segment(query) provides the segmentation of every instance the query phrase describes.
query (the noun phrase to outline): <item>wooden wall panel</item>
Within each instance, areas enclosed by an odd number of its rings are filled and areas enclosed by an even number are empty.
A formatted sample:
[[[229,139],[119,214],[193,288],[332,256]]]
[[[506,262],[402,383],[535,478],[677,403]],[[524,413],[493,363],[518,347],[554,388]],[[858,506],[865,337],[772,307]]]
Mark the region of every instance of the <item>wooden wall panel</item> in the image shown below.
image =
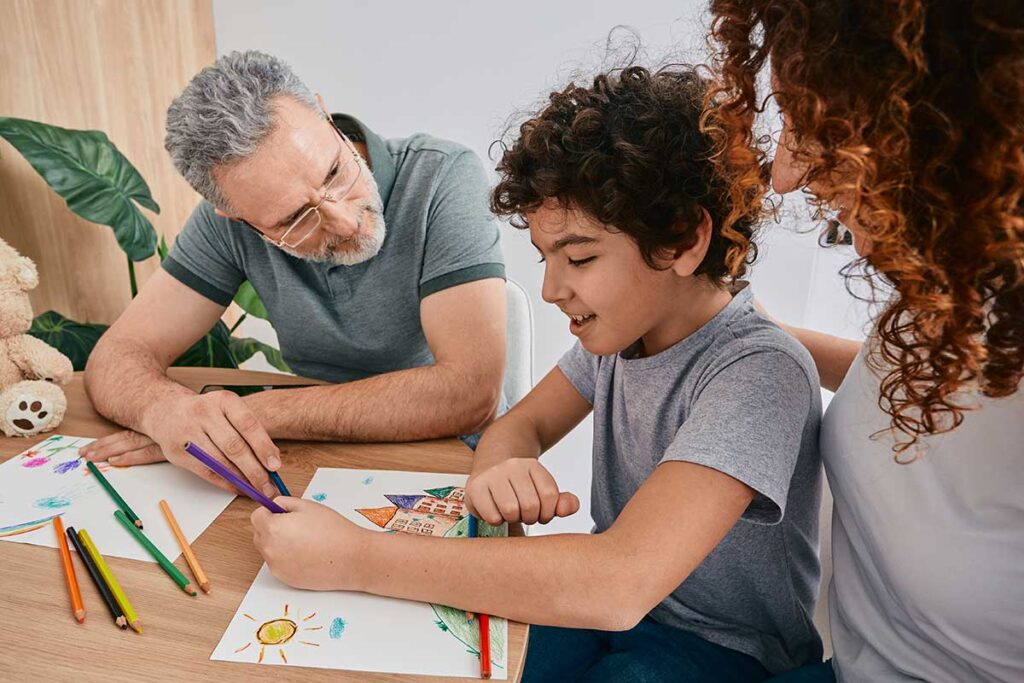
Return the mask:
[[[174,169],[162,145],[167,106],[196,72],[216,59],[211,0],[0,0],[0,115],[32,119],[68,128],[103,130],[143,175],[162,211],[159,216],[142,209],[170,244],[199,199]],[[32,298],[36,314],[51,308],[79,321],[111,323],[131,300],[126,259],[108,227],[95,225],[75,216],[11,145],[0,139],[0,236],[38,264],[41,281]],[[157,268],[156,258],[135,265],[140,284]]]

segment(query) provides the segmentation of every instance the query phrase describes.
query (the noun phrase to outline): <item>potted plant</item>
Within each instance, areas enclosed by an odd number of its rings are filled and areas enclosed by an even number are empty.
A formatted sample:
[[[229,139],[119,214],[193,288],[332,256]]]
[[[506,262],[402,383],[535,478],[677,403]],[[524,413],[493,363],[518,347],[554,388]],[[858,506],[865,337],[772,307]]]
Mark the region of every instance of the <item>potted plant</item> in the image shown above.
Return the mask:
[[[142,176],[103,132],[62,128],[34,121],[0,116],[0,135],[15,147],[75,214],[89,221],[111,227],[120,248],[126,253],[129,284],[132,298],[138,293],[134,264],[156,254],[162,262],[168,252],[164,238],[158,240],[155,229],[139,207],[158,213],[160,209]],[[267,320],[267,311],[252,286],[246,281],[234,299],[245,312],[230,330],[220,319],[208,333],[172,363],[181,366],[236,367],[256,353],[262,353],[273,366],[290,373],[278,349],[254,339],[233,337],[232,333],[249,314]],[[82,370],[94,346],[108,326],[100,324],[74,321],[51,309],[34,318],[30,334],[58,349],[72,360],[75,370]]]

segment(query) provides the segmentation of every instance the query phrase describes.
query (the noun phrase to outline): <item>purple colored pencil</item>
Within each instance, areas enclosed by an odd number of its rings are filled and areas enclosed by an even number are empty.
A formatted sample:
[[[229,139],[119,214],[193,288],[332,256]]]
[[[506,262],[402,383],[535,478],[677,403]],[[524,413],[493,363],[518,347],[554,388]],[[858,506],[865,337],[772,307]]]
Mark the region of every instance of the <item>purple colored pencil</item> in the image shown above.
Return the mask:
[[[283,513],[287,511],[261,493],[248,482],[240,478],[194,443],[188,441],[183,449],[253,500],[275,513]]]

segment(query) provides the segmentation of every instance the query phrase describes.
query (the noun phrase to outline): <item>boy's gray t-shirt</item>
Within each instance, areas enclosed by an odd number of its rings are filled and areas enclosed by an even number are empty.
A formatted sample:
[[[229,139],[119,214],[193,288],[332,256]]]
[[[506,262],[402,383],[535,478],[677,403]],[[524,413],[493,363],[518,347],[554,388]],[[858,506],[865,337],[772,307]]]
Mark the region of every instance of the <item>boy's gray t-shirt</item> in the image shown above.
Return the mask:
[[[366,262],[352,266],[331,265],[297,258],[272,245],[244,223],[217,216],[209,202],[202,201],[183,228],[162,267],[188,287],[218,304],[229,305],[243,281],[249,280],[267,308],[284,359],[296,374],[332,382],[343,382],[433,363],[434,359],[423,332],[419,313],[421,300],[438,291],[480,279],[505,277],[497,223],[488,208],[488,184],[482,165],[474,152],[461,145],[420,133],[404,139],[382,139],[350,116],[334,115],[334,123],[352,139],[366,144],[372,173],[380,190],[387,230],[381,251]]]
[[[746,286],[705,326],[668,349],[651,357],[635,358],[635,346],[617,355],[595,356],[578,344],[562,357],[558,367],[594,409],[592,512],[597,534],[609,528],[636,491],[662,462],[688,461],[719,470],[750,486],[755,492],[753,503],[721,542],[680,586],[650,613],[655,620],[757,658],[773,674],[822,658],[822,644],[812,620],[820,575],[818,555],[818,519],[821,491],[821,467],[817,443],[822,406],[814,362],[802,345],[754,310],[750,286]],[[672,500],[665,500],[664,514],[672,515]]]

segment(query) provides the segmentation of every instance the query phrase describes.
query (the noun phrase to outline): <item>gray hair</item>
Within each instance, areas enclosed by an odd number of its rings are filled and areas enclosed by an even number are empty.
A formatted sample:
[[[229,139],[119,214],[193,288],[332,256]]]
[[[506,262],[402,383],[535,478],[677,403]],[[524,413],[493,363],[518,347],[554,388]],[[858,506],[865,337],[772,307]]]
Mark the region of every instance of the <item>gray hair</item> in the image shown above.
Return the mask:
[[[178,171],[200,195],[222,210],[231,208],[213,179],[213,168],[251,155],[274,129],[272,98],[285,95],[316,110],[318,105],[314,95],[299,79],[287,64],[275,57],[255,50],[226,54],[198,73],[168,108],[164,145]]]

